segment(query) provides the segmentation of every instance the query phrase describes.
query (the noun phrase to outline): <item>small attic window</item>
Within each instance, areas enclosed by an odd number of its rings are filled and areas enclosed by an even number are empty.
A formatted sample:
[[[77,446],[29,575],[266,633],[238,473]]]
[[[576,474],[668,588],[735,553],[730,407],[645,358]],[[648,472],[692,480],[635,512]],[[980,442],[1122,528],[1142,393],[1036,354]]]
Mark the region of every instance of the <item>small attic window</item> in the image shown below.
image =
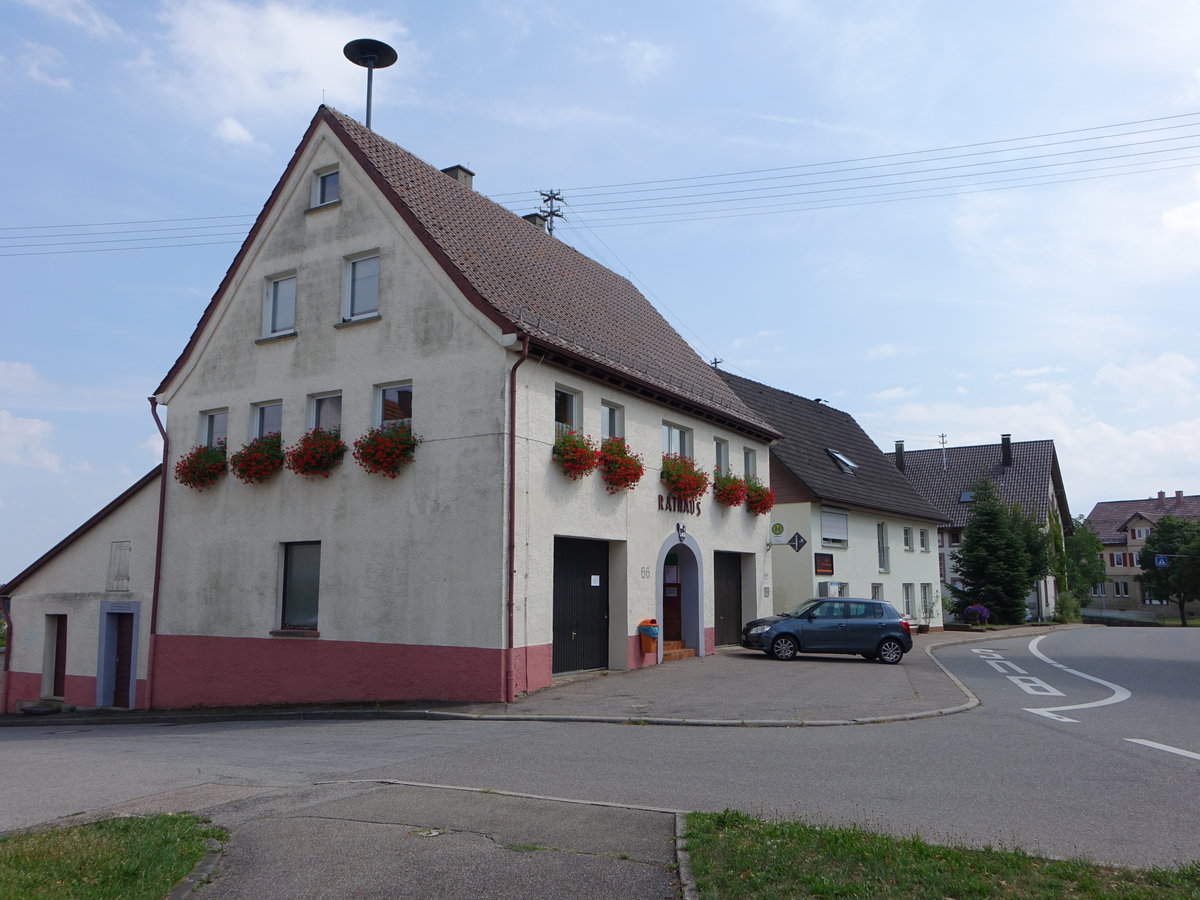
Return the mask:
[[[336,167],[316,172],[314,177],[312,205],[315,207],[334,203],[340,200],[340,188],[339,171]]]
[[[854,475],[859,466],[840,452],[831,448],[827,448],[827,452],[835,462],[845,475]]]
[[[971,503],[975,502],[975,491],[963,491],[960,495],[960,503]]]

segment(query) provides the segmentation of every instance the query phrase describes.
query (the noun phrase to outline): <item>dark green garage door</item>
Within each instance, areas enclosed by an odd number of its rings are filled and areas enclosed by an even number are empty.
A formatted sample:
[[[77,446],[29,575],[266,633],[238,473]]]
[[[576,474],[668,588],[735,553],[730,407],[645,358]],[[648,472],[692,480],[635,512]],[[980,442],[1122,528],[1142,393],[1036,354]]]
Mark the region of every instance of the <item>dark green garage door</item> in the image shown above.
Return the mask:
[[[715,643],[719,646],[739,643],[742,624],[742,602],[741,557],[739,553],[717,552],[714,555],[714,571]]]
[[[552,669],[556,673],[608,667],[608,542],[555,537],[554,552],[553,642]]]

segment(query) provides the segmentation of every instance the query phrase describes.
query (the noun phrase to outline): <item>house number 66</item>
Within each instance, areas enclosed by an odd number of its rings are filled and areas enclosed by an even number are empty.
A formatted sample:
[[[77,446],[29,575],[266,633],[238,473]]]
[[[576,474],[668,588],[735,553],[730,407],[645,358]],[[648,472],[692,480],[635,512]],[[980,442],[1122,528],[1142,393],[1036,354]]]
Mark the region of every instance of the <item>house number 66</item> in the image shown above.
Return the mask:
[[[641,567],[641,578],[646,579],[650,579],[653,575],[653,570],[649,567]]]

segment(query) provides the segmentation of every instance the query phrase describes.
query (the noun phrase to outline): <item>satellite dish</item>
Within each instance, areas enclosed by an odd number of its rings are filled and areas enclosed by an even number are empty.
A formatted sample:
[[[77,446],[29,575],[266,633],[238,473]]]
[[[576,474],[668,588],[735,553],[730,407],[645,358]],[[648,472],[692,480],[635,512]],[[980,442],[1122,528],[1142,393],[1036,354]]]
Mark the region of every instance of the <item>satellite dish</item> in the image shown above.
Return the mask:
[[[397,61],[398,55],[396,50],[384,42],[366,38],[349,41],[342,50],[346,58],[357,65],[367,68],[366,128],[371,128],[373,69],[390,67]]]

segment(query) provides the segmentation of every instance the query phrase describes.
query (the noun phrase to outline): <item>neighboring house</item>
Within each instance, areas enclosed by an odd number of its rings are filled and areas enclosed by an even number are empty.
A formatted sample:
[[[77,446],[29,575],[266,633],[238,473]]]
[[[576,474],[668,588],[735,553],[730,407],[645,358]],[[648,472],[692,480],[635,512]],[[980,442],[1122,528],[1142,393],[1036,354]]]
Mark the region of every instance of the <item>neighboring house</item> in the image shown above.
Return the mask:
[[[812,596],[854,596],[886,600],[915,622],[937,628],[942,626],[938,557],[933,544],[944,515],[916,491],[847,412],[725,372],[719,374],[747,404],[781,432],[784,437],[770,448],[770,480],[777,504],[771,520],[785,526],[783,538],[799,533],[806,542],[799,552],[784,544],[773,549],[774,608],[778,612]]]
[[[4,709],[52,696],[73,703],[144,707],[424,699],[499,701],[548,685],[557,673],[598,668],[624,669],[661,662],[664,652],[642,653],[637,625],[651,617],[693,654],[736,641],[742,623],[770,611],[769,517],[670,497],[658,479],[663,451],[683,452],[711,471],[716,440],[763,459],[778,433],[740,400],[629,282],[475,192],[466,169],[437,170],[337,111],[321,106],[180,357],[155,392],[153,407],[169,406],[161,507],[148,483],[108,518],[129,517],[135,560],[161,559],[152,573],[130,570],[138,675],[129,697],[107,695],[105,678],[105,568],[92,547],[61,547],[2,589],[13,622],[12,684]],[[326,479],[281,471],[256,485],[226,475],[199,492],[181,485],[172,473],[190,447],[226,441],[231,452],[255,437],[278,432],[288,447],[316,425],[337,430],[348,445],[375,427],[401,423],[424,438],[412,463],[393,480],[369,473],[348,454]],[[566,431],[623,438],[645,461],[645,477],[632,489],[610,493],[598,473],[572,481],[551,455],[557,434]],[[132,539],[106,523],[98,543]],[[50,671],[65,659],[64,684]],[[66,640],[54,643],[64,616]]]
[[[1168,598],[1149,597],[1136,577],[1141,571],[1140,553],[1154,525],[1164,516],[1200,521],[1200,495],[1186,495],[1176,490],[1173,497],[1168,497],[1164,491],[1159,491],[1156,498],[1098,502],[1086,519],[1099,536],[1104,548],[1102,555],[1107,581],[1092,588],[1092,609],[1138,610],[1168,604]]]
[[[961,588],[954,566],[954,554],[961,543],[963,531],[971,520],[972,487],[984,476],[996,483],[1000,499],[1011,505],[1019,505],[1023,512],[1034,517],[1044,531],[1057,533],[1060,540],[1072,521],[1053,440],[1014,441],[1005,433],[998,444],[906,451],[902,441],[897,441],[895,452],[886,454],[918,492],[942,512],[947,523],[938,529],[941,581]],[[1053,576],[1045,576],[1026,600],[1030,617],[1036,620],[1052,618],[1057,605],[1057,586]]]

